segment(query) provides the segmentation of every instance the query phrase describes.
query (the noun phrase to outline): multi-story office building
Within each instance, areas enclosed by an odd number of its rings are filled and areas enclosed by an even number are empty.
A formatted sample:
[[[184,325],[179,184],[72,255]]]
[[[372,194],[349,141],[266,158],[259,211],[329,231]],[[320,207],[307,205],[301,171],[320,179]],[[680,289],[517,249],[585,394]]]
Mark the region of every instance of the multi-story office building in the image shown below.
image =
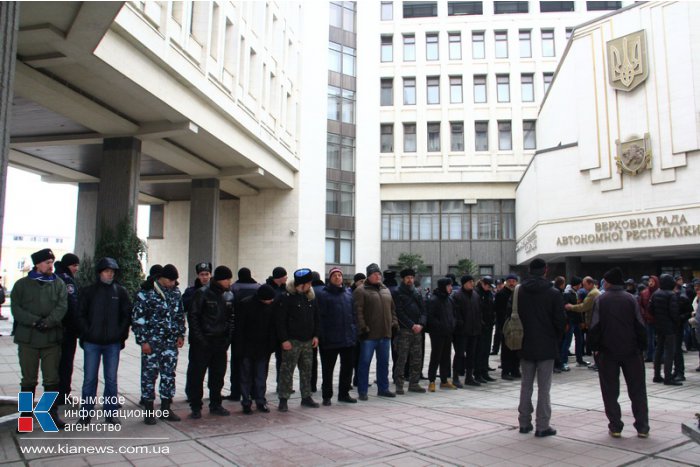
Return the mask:
[[[381,208],[373,205],[374,199],[358,197],[360,204],[368,203],[380,222],[372,231],[381,238],[382,266],[391,267],[403,251],[421,255],[430,271],[425,279],[452,271],[460,259],[469,259],[478,265],[480,274],[505,274],[516,268],[515,188],[537,148],[536,133],[538,110],[575,26],[620,8],[627,2],[544,1],[393,1],[358,5],[358,114],[363,119],[357,128],[357,153],[373,157],[377,162],[358,168],[358,173],[379,170]]]

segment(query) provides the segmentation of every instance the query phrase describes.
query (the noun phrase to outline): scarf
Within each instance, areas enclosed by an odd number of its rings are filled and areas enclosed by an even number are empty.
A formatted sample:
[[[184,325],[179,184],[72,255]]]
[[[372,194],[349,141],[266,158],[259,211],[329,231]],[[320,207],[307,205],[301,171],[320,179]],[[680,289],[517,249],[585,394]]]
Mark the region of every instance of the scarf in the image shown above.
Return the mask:
[[[53,273],[49,275],[41,274],[34,269],[29,272],[28,277],[33,280],[35,280],[41,282],[53,282],[58,277]]]

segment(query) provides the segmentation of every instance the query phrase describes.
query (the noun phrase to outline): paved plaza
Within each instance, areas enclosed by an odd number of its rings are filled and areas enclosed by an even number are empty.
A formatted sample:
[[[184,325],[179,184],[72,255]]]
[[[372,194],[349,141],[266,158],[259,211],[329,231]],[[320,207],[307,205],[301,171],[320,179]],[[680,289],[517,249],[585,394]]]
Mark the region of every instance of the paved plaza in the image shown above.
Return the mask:
[[[686,383],[680,388],[651,383],[650,363],[647,367],[651,433],[649,439],[638,439],[634,430],[627,396],[621,397],[626,428],[620,440],[609,437],[596,372],[573,366],[570,372],[554,375],[552,392],[553,414],[552,424],[558,431],[557,437],[541,438],[517,433],[517,413],[519,383],[500,380],[477,389],[443,390],[426,394],[408,393],[395,399],[376,398],[376,386],[370,388],[369,401],[350,404],[333,403],[332,407],[300,408],[298,391],[291,400],[289,413],[276,412],[273,356],[267,394],[272,410],[270,414],[243,415],[239,404],[226,401],[224,405],[233,412],[231,417],[211,417],[205,408],[202,419],[195,421],[184,418],[189,411],[184,396],[187,349],[185,344],[178,367],[176,409],[184,421],[173,423],[159,421],[154,427],[145,426],[141,419],[126,418],[119,433],[34,433],[17,435],[12,424],[0,426],[0,464],[42,466],[112,465],[116,466],[223,465],[265,466],[332,465],[392,466],[463,465],[503,466],[700,465],[700,445],[681,434],[681,424],[692,420],[693,414],[700,410],[700,373],[695,371],[698,364],[697,352],[686,353]],[[16,395],[20,377],[15,345],[9,335],[10,321],[1,321],[0,327],[0,395]],[[138,409],[140,367],[138,349],[131,337],[122,354],[119,374],[120,392],[126,399],[125,409]],[[78,349],[74,377],[74,394],[78,394],[82,381],[82,352]],[[54,452],[22,453],[29,446],[53,447]],[[114,447],[112,454],[88,454],[87,448]],[[80,454],[69,454],[68,448],[84,446]],[[491,367],[498,367],[497,357],[491,357]],[[320,392],[314,396],[320,403]],[[10,310],[3,306],[3,315]]]

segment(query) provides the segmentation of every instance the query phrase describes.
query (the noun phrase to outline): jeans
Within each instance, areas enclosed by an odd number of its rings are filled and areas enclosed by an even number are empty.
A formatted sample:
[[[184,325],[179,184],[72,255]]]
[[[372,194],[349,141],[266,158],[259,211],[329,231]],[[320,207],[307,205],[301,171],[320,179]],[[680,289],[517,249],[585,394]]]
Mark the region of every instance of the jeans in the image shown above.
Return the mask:
[[[391,338],[382,338],[380,339],[369,339],[365,340],[360,343],[360,355],[358,369],[358,393],[366,395],[368,391],[369,377],[369,369],[373,356],[376,350],[377,357],[376,374],[379,393],[389,391],[388,372],[388,363],[391,345]]]
[[[105,385],[103,394],[106,402],[104,405],[104,411],[111,411],[116,410],[116,399],[118,394],[117,379],[121,343],[102,345],[85,342],[83,343],[84,357],[84,380],[82,389],[83,409],[90,410],[94,409],[94,400],[88,400],[96,397],[100,362],[102,359]]]
[[[656,337],[655,326],[654,324],[646,323],[647,335],[647,347],[646,360],[653,361],[655,354]]]

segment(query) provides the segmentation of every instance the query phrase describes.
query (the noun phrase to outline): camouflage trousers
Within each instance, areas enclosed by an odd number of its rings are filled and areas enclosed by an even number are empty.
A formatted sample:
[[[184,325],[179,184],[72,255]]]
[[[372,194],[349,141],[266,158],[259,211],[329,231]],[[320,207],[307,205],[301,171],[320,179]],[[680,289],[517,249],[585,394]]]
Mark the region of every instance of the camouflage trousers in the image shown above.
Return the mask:
[[[298,364],[299,369],[300,389],[302,398],[311,397],[311,375],[313,356],[312,340],[306,341],[290,340],[292,346],[292,350],[282,350],[282,361],[279,376],[278,392],[281,399],[289,399],[293,388],[293,377],[295,368]]]
[[[420,375],[422,364],[422,333],[415,334],[411,329],[405,329],[401,328],[396,338],[396,345],[397,359],[394,365],[394,376],[395,384],[399,386],[404,384],[404,371],[406,363],[410,356],[409,365],[409,384],[414,385],[419,383]]]
[[[173,342],[165,344],[161,343],[151,343],[152,353],[147,355],[142,353],[141,360],[141,390],[142,398],[147,401],[153,401],[155,398],[155,385],[157,377],[160,375],[160,381],[159,392],[161,399],[172,399],[175,394],[175,377],[178,358],[178,348],[175,340]]]

